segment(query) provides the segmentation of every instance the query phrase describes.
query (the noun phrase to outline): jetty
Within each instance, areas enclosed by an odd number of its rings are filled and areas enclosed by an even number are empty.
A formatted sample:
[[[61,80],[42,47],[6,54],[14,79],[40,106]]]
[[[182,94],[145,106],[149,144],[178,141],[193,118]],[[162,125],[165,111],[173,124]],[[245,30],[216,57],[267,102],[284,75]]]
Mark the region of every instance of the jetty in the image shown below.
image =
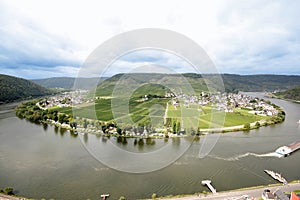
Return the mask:
[[[110,195],[108,194],[103,194],[99,196],[102,198],[100,199],[104,200],[108,199]]]
[[[288,145],[279,147],[275,152],[278,154],[282,155],[283,156],[287,156],[296,151],[300,149],[300,141],[295,141],[297,142],[294,142]]]
[[[211,185],[211,180],[204,180],[200,183],[203,185],[207,185],[207,186],[211,191],[213,194],[216,194],[217,192],[215,188]]]

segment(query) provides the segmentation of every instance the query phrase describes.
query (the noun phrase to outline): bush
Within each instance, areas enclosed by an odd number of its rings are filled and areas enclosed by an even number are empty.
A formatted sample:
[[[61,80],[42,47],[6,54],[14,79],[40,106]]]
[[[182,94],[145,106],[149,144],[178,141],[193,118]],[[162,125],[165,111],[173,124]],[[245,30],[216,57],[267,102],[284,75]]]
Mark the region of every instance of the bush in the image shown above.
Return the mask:
[[[4,194],[11,195],[15,194],[13,192],[13,188],[11,187],[6,187],[4,190]]]
[[[256,122],[255,126],[258,127],[260,127],[262,125],[258,122]]]
[[[157,198],[157,194],[155,193],[152,194],[152,199],[156,199]]]
[[[118,199],[121,200],[125,200],[127,199],[123,196],[122,196]]]
[[[250,127],[250,123],[246,123],[244,126],[245,131],[246,130],[250,130],[251,126]]]

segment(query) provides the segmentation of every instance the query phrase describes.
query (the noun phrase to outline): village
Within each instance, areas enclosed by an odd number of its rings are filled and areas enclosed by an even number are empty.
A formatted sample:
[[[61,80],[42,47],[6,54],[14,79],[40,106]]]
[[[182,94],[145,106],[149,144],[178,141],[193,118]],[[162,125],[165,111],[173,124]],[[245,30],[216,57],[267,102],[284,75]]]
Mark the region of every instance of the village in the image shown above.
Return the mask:
[[[39,106],[45,109],[53,107],[61,107],[59,108],[65,107],[69,107],[87,102],[85,100],[88,93],[88,90],[73,90],[75,91],[64,92],[61,94],[60,94],[46,98],[38,102]]]
[[[211,95],[201,92],[200,96],[183,94],[173,94],[175,95],[166,94],[166,97],[172,97],[172,103],[175,108],[180,106],[181,99],[184,103],[183,106],[188,107],[191,105],[196,105],[205,106],[211,104],[215,109],[219,111],[223,111],[227,113],[230,112],[234,112],[234,109],[239,108],[248,109],[249,113],[258,115],[263,116],[273,116],[278,114],[278,110],[272,105],[270,103],[258,98],[254,98],[244,94],[223,93],[223,94],[219,93]]]
[[[228,113],[233,113],[235,109],[247,109],[249,114],[264,116],[274,116],[278,114],[278,110],[271,103],[258,98],[254,98],[244,94],[222,93],[211,94],[203,92],[201,92],[199,96],[186,94],[166,93],[164,98],[170,99],[170,103],[176,108],[183,106],[187,108],[197,105],[198,107],[211,106],[217,111]],[[186,132],[182,126],[179,132],[176,132],[165,127],[152,127],[148,125],[140,126],[131,126],[128,128],[124,128],[120,130],[112,123],[104,122],[100,122],[97,120],[87,119],[83,120],[75,116],[76,126],[71,126],[70,123],[61,123],[52,119],[47,119],[48,123],[81,133],[104,134],[118,134],[129,137],[167,137],[165,136],[171,137],[186,136]],[[39,108],[44,110],[50,108],[56,107],[61,108],[73,106],[91,102],[91,98],[87,98],[88,91],[82,90],[75,90],[77,91],[64,92],[64,93],[41,100],[37,104]],[[147,101],[150,99],[145,95],[140,102]],[[198,112],[202,112],[200,108]],[[197,129],[193,132],[197,133]]]

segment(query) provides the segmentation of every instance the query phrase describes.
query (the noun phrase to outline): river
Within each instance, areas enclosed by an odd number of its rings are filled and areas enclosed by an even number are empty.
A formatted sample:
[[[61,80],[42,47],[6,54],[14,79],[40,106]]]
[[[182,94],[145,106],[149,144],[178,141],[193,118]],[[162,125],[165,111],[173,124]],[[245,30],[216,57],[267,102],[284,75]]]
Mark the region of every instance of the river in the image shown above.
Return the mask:
[[[1,105],[0,113],[0,187],[12,186],[18,195],[39,199],[48,198],[71,200],[78,199],[100,199],[100,194],[109,193],[112,200],[124,195],[127,199],[150,198],[153,192],[160,196],[164,196],[172,194],[191,194],[208,189],[200,185],[202,179],[211,179],[213,185],[219,191],[266,184],[277,182],[264,173],[264,169],[270,169],[281,173],[288,180],[300,179],[300,169],[299,165],[300,151],[293,153],[290,157],[280,158],[276,157],[271,154],[278,147],[300,139],[300,126],[296,123],[300,118],[300,104],[276,99],[269,99],[284,109],[287,115],[284,123],[247,132],[236,132],[217,135],[213,134],[206,137],[216,137],[220,136],[212,151],[204,158],[198,157],[200,147],[203,141],[203,136],[199,142],[194,142],[184,155],[175,162],[164,168],[153,172],[137,174],[122,172],[109,168],[97,160],[86,150],[86,146],[92,146],[96,144],[104,146],[109,142],[121,148],[137,152],[141,152],[162,147],[167,144],[171,144],[174,149],[181,148],[184,139],[172,139],[166,140],[160,139],[135,143],[133,138],[126,141],[119,141],[113,137],[109,138],[97,137],[93,135],[83,136],[71,134],[52,127],[34,124],[16,117],[13,110],[13,106]],[[111,148],[101,148],[101,154],[110,156]],[[112,154],[113,159],[118,158],[119,154]],[[258,96],[262,94],[250,94]]]

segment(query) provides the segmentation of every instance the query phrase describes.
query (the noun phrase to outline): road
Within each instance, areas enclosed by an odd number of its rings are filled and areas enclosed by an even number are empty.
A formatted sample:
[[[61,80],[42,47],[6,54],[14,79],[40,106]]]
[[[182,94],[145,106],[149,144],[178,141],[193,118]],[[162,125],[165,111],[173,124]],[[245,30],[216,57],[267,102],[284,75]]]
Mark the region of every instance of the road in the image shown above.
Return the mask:
[[[26,198],[24,198],[14,197],[3,194],[0,193],[0,200],[26,200]]]
[[[201,196],[195,196],[197,195],[177,198],[168,198],[168,200],[240,200],[238,199],[243,200],[242,195],[249,195],[250,197],[254,197],[254,199],[258,200],[261,196],[263,192],[264,189],[270,189],[272,193],[273,192],[278,189],[279,189],[284,192],[289,192],[300,189],[300,183],[293,183],[291,184],[279,186],[267,186],[253,189],[249,189],[234,191],[225,192],[221,192],[216,194],[212,194],[206,195],[201,194]]]

